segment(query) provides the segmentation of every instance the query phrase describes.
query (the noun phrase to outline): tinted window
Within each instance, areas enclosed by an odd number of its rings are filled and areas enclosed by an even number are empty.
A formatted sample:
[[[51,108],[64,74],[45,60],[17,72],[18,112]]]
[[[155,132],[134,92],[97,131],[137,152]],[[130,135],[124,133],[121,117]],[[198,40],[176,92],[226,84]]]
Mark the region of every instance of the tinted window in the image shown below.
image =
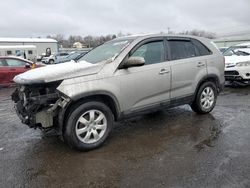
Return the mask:
[[[7,51],[7,55],[12,55],[12,51]]]
[[[67,53],[62,53],[58,54],[58,56],[66,56],[70,54]]]
[[[145,60],[145,64],[150,64],[159,63],[164,61],[164,46],[163,41],[158,41],[156,42],[152,42],[144,44],[137,49],[131,56],[136,57],[136,56],[143,57]]]
[[[29,49],[28,54],[32,55],[34,53],[32,52],[34,51],[30,50]]]
[[[206,55],[210,55],[211,53],[211,51],[205,46],[200,42],[197,40],[192,40],[192,41],[196,48],[200,56]]]
[[[191,41],[177,40],[172,40],[168,41],[170,46],[170,50],[171,58],[172,60],[176,60],[181,59],[194,57],[196,56],[195,47],[192,43]]]
[[[21,67],[25,66],[26,63],[22,61],[14,59],[7,59],[6,61],[8,65],[8,66],[17,67]]]

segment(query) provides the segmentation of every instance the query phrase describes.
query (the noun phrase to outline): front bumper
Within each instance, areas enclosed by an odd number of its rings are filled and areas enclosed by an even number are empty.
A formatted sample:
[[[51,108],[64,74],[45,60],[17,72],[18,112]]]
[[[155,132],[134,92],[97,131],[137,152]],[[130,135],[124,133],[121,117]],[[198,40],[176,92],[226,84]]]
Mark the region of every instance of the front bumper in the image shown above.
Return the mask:
[[[46,60],[42,59],[41,62],[46,64],[50,61],[48,60]]]
[[[48,92],[48,88],[27,87],[23,86],[17,88],[12,95],[12,99],[15,103],[14,107],[18,116],[23,124],[25,124],[32,128],[50,128],[58,125],[58,115],[61,109],[65,107],[65,103],[67,103],[70,99],[63,97],[60,93],[53,89]],[[46,92],[48,93],[43,93]]]
[[[225,71],[225,80],[228,81],[250,81],[250,66],[240,67],[236,67],[236,66],[234,67],[226,68]]]

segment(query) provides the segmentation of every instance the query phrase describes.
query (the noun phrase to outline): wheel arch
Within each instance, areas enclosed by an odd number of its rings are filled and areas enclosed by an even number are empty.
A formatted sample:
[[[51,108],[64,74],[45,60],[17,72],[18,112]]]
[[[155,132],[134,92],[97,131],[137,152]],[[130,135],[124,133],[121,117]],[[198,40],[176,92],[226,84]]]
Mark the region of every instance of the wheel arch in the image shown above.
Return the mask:
[[[79,95],[72,98],[72,100],[73,104],[78,103],[82,104],[83,102],[88,101],[93,101],[91,100],[103,102],[105,104],[110,108],[113,113],[115,117],[115,120],[119,115],[120,111],[120,107],[117,99],[112,93],[105,91],[93,91],[95,92],[91,92]]]
[[[86,102],[93,101],[98,101],[103,103],[107,105],[110,109],[114,115],[115,120],[119,120],[118,119],[120,115],[120,109],[118,101],[114,95],[108,92],[102,91],[98,91],[96,92],[92,92],[79,95],[72,98],[71,100],[64,109],[63,108],[59,114],[59,125],[60,131],[63,131],[64,130],[64,126],[69,116],[73,111],[78,106]]]
[[[196,87],[195,92],[194,98],[193,100],[195,99],[199,89],[203,83],[208,82],[208,81],[212,82],[216,85],[217,91],[218,93],[219,91],[219,84],[220,86],[219,81],[219,79],[217,75],[213,74],[210,74],[206,76],[201,79],[198,83]]]

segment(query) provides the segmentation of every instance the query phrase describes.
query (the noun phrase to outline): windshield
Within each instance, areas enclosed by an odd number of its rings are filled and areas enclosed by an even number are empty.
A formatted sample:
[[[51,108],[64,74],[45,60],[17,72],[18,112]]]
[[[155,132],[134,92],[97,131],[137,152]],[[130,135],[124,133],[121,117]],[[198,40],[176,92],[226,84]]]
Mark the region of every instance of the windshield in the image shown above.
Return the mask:
[[[83,60],[93,64],[107,60],[112,58],[115,57],[120,54],[120,52],[132,41],[130,40],[113,40],[113,41],[105,43],[95,48],[89,52],[80,59],[79,58],[78,62]]]
[[[249,56],[250,54],[250,47],[248,46],[233,46],[231,47],[226,50],[225,51],[223,54],[225,56],[234,56],[232,55],[239,56]]]

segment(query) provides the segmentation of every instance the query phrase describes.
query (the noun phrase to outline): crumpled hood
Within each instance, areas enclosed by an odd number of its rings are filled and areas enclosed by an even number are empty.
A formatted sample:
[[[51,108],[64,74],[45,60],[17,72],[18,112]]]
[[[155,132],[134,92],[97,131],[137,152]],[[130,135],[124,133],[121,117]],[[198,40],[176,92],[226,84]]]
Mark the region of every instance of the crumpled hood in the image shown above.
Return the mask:
[[[60,64],[49,65],[42,67],[30,70],[24,73],[18,75],[14,77],[14,82],[18,83],[19,84],[30,84],[47,83],[55,81],[62,80],[75,77],[87,75],[94,74],[98,73],[101,69],[103,64],[92,64],[87,62],[83,62],[83,61],[77,63],[72,61]]]

